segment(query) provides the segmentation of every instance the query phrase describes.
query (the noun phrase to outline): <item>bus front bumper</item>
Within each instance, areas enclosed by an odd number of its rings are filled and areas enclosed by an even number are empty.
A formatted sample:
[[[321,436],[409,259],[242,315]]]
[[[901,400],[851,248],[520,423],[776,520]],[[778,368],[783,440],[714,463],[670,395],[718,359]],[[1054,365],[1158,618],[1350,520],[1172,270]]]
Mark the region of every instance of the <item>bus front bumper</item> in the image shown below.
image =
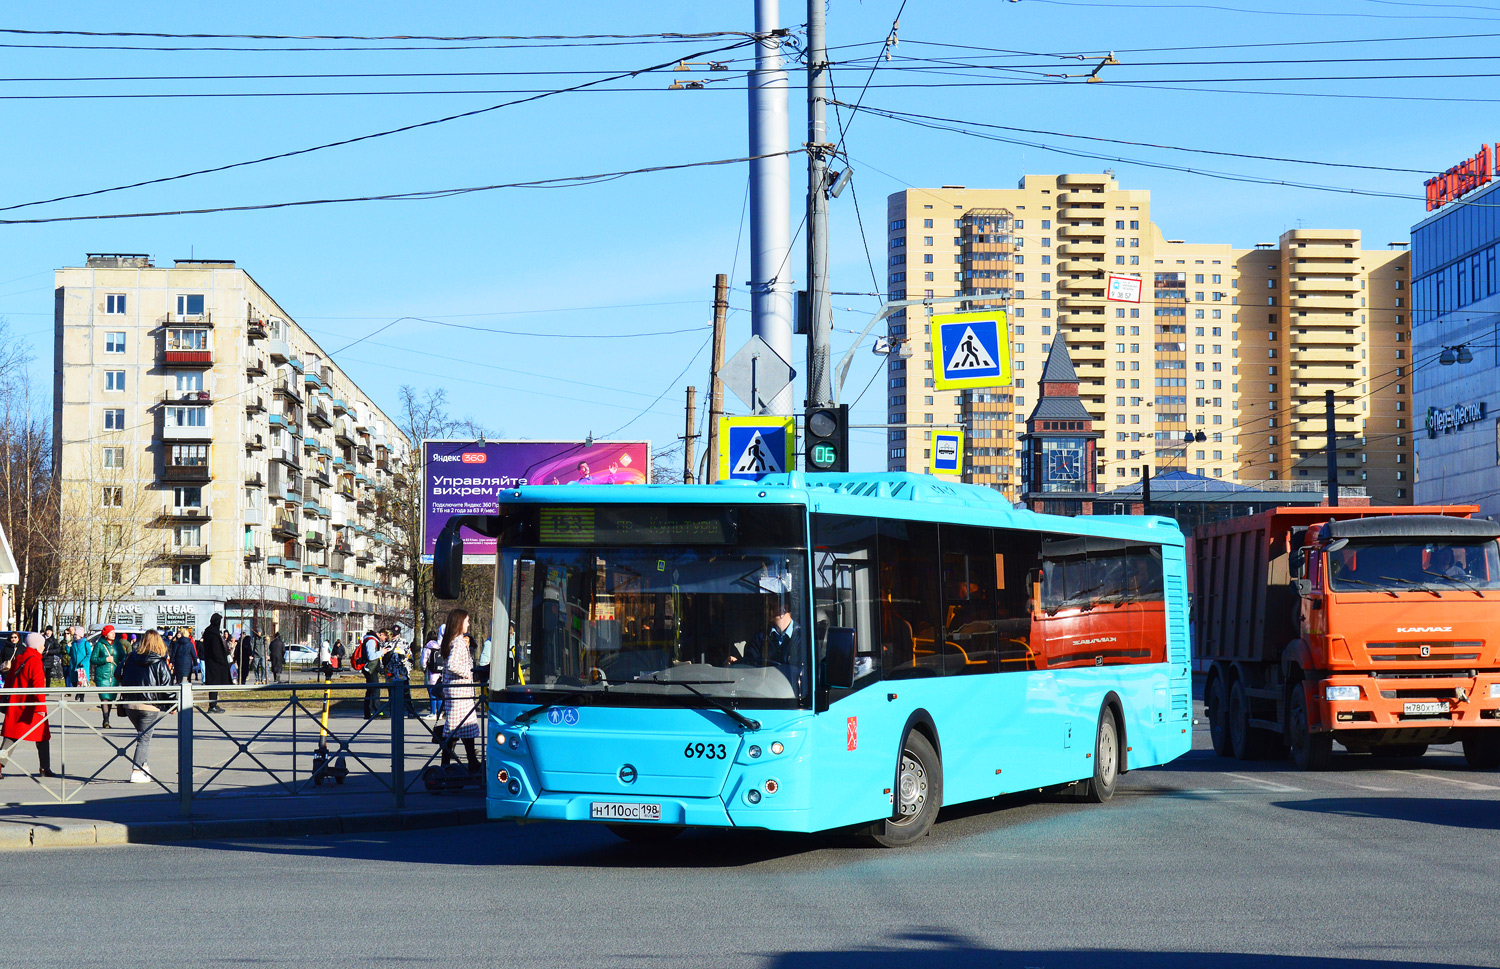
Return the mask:
[[[764,804],[729,811],[720,797],[695,798],[673,797],[624,797],[603,794],[542,792],[535,800],[487,797],[487,815],[491,820],[511,819],[573,821],[592,821],[604,823],[651,823],[711,827],[743,827],[802,832],[811,830],[807,810],[780,809]],[[617,805],[640,805],[648,807],[642,813],[656,814],[649,806],[659,809],[659,819],[624,816],[635,812],[621,812]],[[601,809],[605,816],[596,815],[595,804],[611,806]]]

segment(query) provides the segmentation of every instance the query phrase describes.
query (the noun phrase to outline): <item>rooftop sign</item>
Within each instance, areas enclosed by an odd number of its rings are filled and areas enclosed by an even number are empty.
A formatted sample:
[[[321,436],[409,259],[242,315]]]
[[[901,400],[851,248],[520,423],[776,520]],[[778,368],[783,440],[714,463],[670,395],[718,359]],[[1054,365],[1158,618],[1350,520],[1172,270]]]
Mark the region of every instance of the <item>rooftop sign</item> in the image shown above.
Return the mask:
[[[1496,155],[1500,153],[1500,143],[1493,147],[1485,143],[1477,154],[1443,173],[1424,182],[1426,193],[1426,209],[1432,211],[1491,181]]]

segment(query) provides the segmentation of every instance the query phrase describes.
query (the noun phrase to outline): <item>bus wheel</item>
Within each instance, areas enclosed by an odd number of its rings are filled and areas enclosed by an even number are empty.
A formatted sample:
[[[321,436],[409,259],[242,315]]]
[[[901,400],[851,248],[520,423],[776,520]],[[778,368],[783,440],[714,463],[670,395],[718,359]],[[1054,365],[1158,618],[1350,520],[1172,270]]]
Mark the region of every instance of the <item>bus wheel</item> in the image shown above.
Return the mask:
[[[1310,730],[1305,689],[1301,682],[1293,684],[1287,731],[1291,756],[1296,766],[1302,771],[1322,771],[1330,767],[1333,739],[1328,733],[1312,734]]]
[[[1492,769],[1500,767],[1500,729],[1488,728],[1474,732],[1462,740],[1463,753],[1469,766],[1478,769]]]
[[[1207,709],[1212,745],[1215,754],[1222,757],[1229,757],[1233,754],[1228,723],[1228,698],[1223,676],[1216,676],[1209,688],[1207,699]]]
[[[658,844],[672,840],[682,833],[684,827],[679,825],[631,824],[611,824],[606,827],[621,839],[635,843],[650,844]]]
[[[1096,734],[1094,753],[1094,773],[1092,778],[1085,782],[1083,796],[1085,800],[1095,803],[1104,803],[1112,797],[1118,777],[1119,755],[1118,729],[1114,714],[1109,708],[1105,708],[1101,714]]]
[[[891,818],[872,823],[866,835],[873,844],[883,847],[902,847],[913,843],[930,832],[942,803],[942,783],[941,766],[937,753],[924,735],[916,731],[910,731],[903,742],[894,801],[895,809]]]

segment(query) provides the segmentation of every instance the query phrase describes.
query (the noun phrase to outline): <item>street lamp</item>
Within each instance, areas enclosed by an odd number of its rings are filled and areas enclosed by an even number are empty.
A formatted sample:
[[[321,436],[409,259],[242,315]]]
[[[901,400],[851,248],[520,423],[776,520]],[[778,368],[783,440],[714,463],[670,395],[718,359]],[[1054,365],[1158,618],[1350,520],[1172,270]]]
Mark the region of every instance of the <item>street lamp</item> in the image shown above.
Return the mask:
[[[1455,346],[1444,346],[1439,358],[1440,365],[1449,366],[1456,364],[1467,364],[1473,361],[1473,356],[1466,343]]]

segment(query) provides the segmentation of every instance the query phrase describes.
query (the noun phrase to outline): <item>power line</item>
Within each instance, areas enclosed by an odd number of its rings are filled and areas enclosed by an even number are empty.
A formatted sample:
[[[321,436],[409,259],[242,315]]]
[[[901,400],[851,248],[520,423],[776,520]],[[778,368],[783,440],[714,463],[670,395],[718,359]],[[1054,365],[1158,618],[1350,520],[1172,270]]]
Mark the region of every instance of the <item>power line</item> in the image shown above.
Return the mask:
[[[1284,16],[1373,19],[1388,20],[1440,20],[1497,21],[1500,17],[1484,17],[1460,15],[1398,14],[1342,12],[1320,12],[1254,9],[1197,3],[1168,4],[1164,3],[1140,3],[1133,0],[1127,5],[1098,2],[1091,0],[1028,0],[1030,2],[1061,6],[1112,9],[1122,11],[1133,11],[1143,9],[1185,10],[1196,9],[1279,17]]]
[[[1193,45],[1141,48],[1117,48],[1113,52],[1117,54],[1170,52],[1198,50],[1228,50],[1285,47],[1417,42],[1437,40],[1457,40],[1488,39],[1500,37],[1500,33],[1468,33],[1456,34],[1341,39],[1337,40],[1309,40],[1210,45]],[[1109,52],[1102,50],[1047,53],[1030,51],[1017,51],[1000,48],[917,40],[907,40],[907,45],[944,47],[956,49],[986,51],[1009,56],[1047,56],[1085,58],[1096,55],[1100,58]]]
[[[189,172],[30,202],[0,206],[0,212],[29,206],[100,195],[112,192],[184,179],[254,165],[389,136],[484,114],[559,94],[574,92],[597,85],[675,66],[681,59],[675,59],[632,71],[624,72],[584,82],[570,87],[531,95],[519,99],[442,117],[294,150]],[[695,52],[682,59],[691,59],[738,48],[754,41],[741,41],[734,44]]]
[[[286,40],[304,41],[327,40],[378,42],[385,41],[422,41],[463,42],[496,40],[519,41],[638,40],[695,40],[726,37],[755,38],[753,33],[744,31],[674,32],[658,32],[633,34],[527,35],[476,35],[454,36],[414,35],[300,35],[221,33],[188,33],[72,30],[60,29],[43,30],[12,28],[0,28],[0,34],[35,36],[70,36],[100,38],[205,39]]]
[[[761,157],[798,153],[804,149],[799,148],[764,156],[755,156],[658,166],[589,175],[560,177],[502,184],[397,193],[383,195],[312,199],[282,202],[191,209],[49,217],[25,219],[0,219],[0,225],[14,225],[161,217],[185,215],[264,210],[355,202],[428,200],[510,188],[559,188],[595,184],[631,175],[742,163]]]

